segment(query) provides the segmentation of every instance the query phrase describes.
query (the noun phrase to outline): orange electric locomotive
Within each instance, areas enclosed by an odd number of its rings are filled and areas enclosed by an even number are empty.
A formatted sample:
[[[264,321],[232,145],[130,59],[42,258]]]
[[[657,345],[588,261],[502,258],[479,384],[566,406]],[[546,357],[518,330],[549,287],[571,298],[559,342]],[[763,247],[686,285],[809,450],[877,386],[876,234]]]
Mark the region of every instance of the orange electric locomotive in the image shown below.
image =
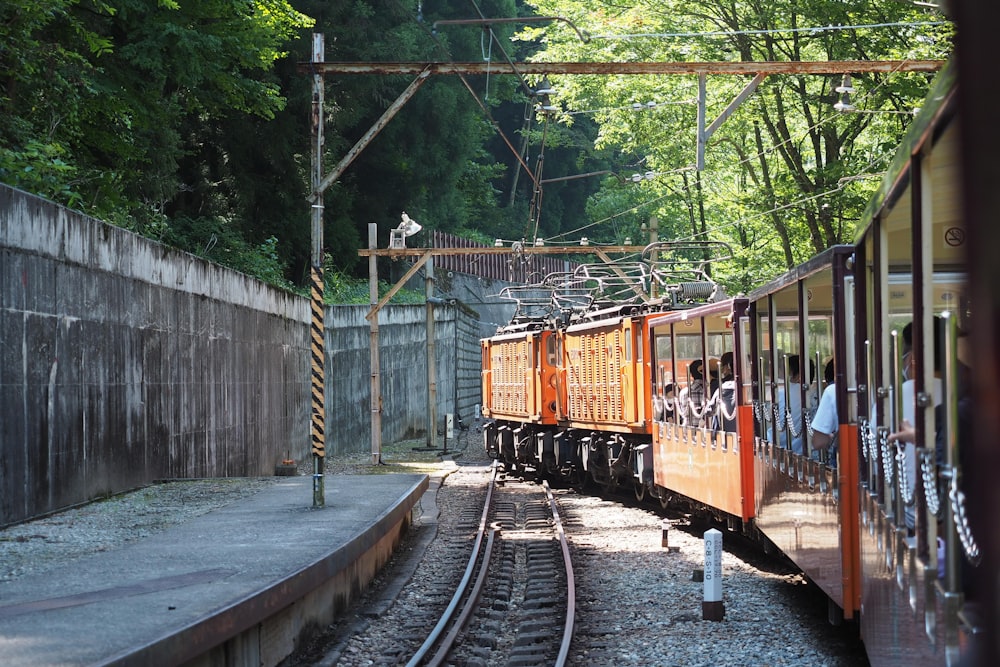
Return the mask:
[[[581,265],[571,273],[550,276],[540,284],[503,290],[501,296],[517,302],[515,317],[493,337],[482,340],[484,417],[489,418],[483,433],[487,451],[504,462],[507,468],[560,480],[582,487],[595,484],[606,490],[629,487],[641,499],[651,492],[660,495],[653,481],[652,434],[657,410],[663,410],[655,385],[664,381],[654,371],[649,321],[668,312],[686,310],[721,298],[718,286],[707,277],[706,263],[718,260],[729,248],[719,243],[660,243],[649,246],[640,260],[604,265]]]

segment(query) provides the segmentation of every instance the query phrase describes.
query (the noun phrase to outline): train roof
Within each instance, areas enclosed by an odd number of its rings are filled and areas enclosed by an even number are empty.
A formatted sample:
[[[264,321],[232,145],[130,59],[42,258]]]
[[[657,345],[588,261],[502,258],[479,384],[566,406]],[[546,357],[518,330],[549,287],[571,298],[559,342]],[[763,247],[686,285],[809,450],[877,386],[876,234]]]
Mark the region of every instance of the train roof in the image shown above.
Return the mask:
[[[730,315],[734,313],[741,313],[747,302],[747,298],[743,296],[738,296],[682,310],[667,312],[650,320],[650,326],[656,326],[676,321],[691,320],[698,318],[715,315]]]
[[[751,291],[747,298],[751,301],[755,301],[768,295],[781,290],[789,285],[800,281],[830,266],[839,258],[852,255],[856,247],[852,245],[837,245],[829,248],[767,283]]]

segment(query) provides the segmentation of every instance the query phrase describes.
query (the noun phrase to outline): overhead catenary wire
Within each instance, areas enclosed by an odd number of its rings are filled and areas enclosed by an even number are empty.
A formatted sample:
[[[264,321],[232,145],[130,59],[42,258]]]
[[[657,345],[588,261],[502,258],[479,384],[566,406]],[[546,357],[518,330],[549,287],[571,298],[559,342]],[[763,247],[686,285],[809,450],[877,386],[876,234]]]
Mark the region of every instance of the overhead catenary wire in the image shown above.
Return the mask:
[[[815,26],[811,27],[760,29],[724,31],[638,33],[595,35],[590,36],[592,40],[602,39],[607,40],[623,40],[647,38],[663,39],[738,36],[787,34],[805,33],[814,34],[833,31],[876,29],[895,27],[932,27],[950,24],[948,21],[928,21],[924,22],[891,22],[872,24]]]
[[[749,221],[820,198],[830,196],[845,189],[846,182],[830,190],[778,206],[770,210],[760,212],[754,215],[720,225],[714,226],[691,236],[678,238],[678,240],[693,240],[706,234],[749,222]],[[620,217],[637,211],[660,202],[671,195],[667,194],[632,206],[612,215],[551,237],[554,240],[571,236],[583,231],[614,220]],[[827,123],[833,122],[843,114],[833,114],[809,126],[799,134],[769,147],[765,150],[749,156],[735,163],[736,166],[746,164],[779,150],[783,145],[796,142],[809,132]],[[869,97],[880,88],[885,85],[888,78],[894,72],[889,72],[883,81],[866,93],[861,99]],[[874,167],[876,160],[872,160],[866,168]]]
[[[529,167],[522,158],[521,154],[502,130],[499,124],[493,117],[486,103],[478,96],[465,75],[458,74],[459,78],[470,94],[479,106],[494,130],[514,155],[516,159],[533,180],[534,176]],[[431,39],[435,45],[444,55],[449,62],[454,62],[449,51],[433,31],[429,29],[423,21],[422,4],[418,6],[417,22],[421,28]],[[495,42],[509,64],[514,74],[518,76],[522,86],[530,92],[530,88],[523,76],[514,65],[509,56],[495,37],[492,30],[490,30],[491,42]],[[402,3],[396,0],[396,4],[402,9],[406,10]],[[473,3],[480,15],[483,16],[478,7]]]
[[[669,38],[711,36],[727,36],[808,32],[815,33],[832,30],[865,29],[875,29],[889,27],[912,27],[946,25],[946,21],[929,22],[904,22],[873,24],[862,24],[850,26],[828,26],[782,29],[737,31],[713,31],[694,33],[638,33],[627,35],[587,35],[588,39],[629,39],[641,37]],[[538,178],[524,161],[521,154],[504,134],[484,103],[474,91],[463,74],[458,76],[489,119],[493,128],[501,137],[535,184],[536,191],[542,190]],[[635,205],[618,213],[558,235],[555,240],[618,218],[623,215],[657,203],[670,195],[665,195]],[[507,53],[491,28],[488,29],[492,46],[494,42],[507,61],[512,73],[518,76],[522,86],[530,93],[531,89]],[[841,186],[820,195],[811,196],[744,219],[745,221],[824,196],[828,196],[844,188]],[[737,163],[738,165],[771,153],[793,140],[789,138]],[[450,54],[433,31],[426,31],[438,47],[451,59]],[[707,232],[741,223],[736,221],[695,234],[692,239]],[[831,120],[832,116],[816,123],[804,132],[809,131]],[[483,21],[488,20],[473,0],[472,4]],[[528,226],[534,222],[537,230],[538,220],[531,220],[529,216]],[[582,112],[564,112],[564,115],[571,115]],[[422,24],[422,16],[418,13],[418,22]],[[621,108],[635,108],[634,104]],[[674,104],[689,103],[685,100]]]

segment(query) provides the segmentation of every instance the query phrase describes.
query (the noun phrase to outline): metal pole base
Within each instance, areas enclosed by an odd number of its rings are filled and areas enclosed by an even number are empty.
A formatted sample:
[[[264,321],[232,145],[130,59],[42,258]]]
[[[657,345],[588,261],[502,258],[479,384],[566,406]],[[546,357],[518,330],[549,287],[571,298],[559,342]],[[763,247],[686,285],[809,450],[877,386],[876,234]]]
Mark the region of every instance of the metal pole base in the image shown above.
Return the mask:
[[[314,460],[313,489],[313,507],[325,507],[325,490],[323,470],[323,457],[316,456]]]

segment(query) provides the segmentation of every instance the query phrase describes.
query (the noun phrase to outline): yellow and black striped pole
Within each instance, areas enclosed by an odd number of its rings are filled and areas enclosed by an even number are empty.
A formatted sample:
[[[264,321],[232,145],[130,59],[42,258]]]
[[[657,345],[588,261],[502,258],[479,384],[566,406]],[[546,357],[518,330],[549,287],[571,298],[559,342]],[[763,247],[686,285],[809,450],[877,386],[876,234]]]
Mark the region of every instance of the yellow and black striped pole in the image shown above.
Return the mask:
[[[313,99],[311,123],[311,131],[313,144],[311,170],[314,199],[312,205],[311,223],[312,239],[311,272],[311,433],[313,464],[313,507],[325,506],[325,492],[323,475],[325,458],[324,349],[324,328],[323,223],[324,204],[321,185],[323,179],[322,168],[324,83],[322,73],[313,73]],[[313,34],[312,62],[323,62],[325,57],[323,34]]]
[[[313,504],[318,507],[323,506],[325,501],[323,473],[325,454],[324,351],[324,322],[323,293],[324,287],[323,268],[313,266],[311,272],[311,306],[312,310],[311,335],[311,430],[312,453],[314,463]]]

